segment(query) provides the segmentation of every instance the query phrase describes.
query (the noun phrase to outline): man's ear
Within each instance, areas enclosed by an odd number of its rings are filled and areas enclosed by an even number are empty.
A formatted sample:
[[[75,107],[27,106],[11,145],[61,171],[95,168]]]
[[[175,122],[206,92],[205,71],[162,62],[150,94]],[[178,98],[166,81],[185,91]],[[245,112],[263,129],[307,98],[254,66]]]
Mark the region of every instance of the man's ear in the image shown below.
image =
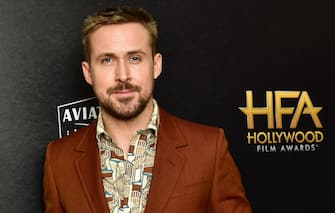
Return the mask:
[[[160,53],[156,53],[154,56],[154,79],[157,79],[160,75],[162,71],[162,55]]]
[[[83,61],[81,64],[82,68],[82,71],[85,79],[88,84],[92,85],[92,74],[91,72],[89,63],[87,61]]]

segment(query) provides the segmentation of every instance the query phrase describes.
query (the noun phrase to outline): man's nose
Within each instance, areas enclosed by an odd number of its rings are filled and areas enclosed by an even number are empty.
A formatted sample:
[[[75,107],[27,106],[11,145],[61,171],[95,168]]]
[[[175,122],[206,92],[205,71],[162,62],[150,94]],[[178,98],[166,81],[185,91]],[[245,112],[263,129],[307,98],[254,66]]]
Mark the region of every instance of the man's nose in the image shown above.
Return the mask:
[[[117,66],[115,76],[116,74],[116,81],[126,82],[127,81],[130,79],[130,71],[128,66],[126,62],[122,60],[121,62],[120,60]]]

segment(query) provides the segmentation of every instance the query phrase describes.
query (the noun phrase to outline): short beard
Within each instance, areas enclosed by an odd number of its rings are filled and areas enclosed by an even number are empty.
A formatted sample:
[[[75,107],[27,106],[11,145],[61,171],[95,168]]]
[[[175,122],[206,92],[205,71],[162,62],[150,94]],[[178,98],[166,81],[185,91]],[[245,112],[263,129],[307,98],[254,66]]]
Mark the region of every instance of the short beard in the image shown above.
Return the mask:
[[[152,96],[152,90],[151,93],[146,97],[140,97],[138,101],[134,104],[129,104],[132,100],[132,98],[125,98],[117,100],[117,102],[114,102],[108,98],[107,100],[101,100],[100,103],[100,107],[105,111],[112,117],[119,120],[123,120],[125,121],[130,120],[136,117],[143,112]],[[125,83],[121,83],[117,85],[117,86],[113,88],[108,88],[107,93],[110,97],[114,91],[120,90],[123,89],[132,89],[132,90],[140,92],[141,88],[136,86],[134,86],[126,82]]]
[[[100,107],[106,111],[110,116],[116,119],[125,121],[130,120],[136,117],[143,112],[147,105],[150,99],[151,98],[145,99],[141,97],[137,103],[133,105],[127,105],[128,102],[131,101],[130,98],[126,98],[118,101],[121,102],[115,105],[112,101],[108,101],[100,103]],[[121,104],[122,104],[121,106],[117,106]]]

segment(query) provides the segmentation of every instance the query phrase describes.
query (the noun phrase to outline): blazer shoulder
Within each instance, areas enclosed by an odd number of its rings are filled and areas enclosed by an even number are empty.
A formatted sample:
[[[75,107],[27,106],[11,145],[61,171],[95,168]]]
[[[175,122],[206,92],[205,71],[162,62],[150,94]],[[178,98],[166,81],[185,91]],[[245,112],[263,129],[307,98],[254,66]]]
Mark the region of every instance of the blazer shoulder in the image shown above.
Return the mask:
[[[77,131],[61,138],[53,140],[48,143],[48,149],[54,149],[52,150],[63,149],[72,149],[80,144],[83,140],[93,137],[95,137],[96,129],[96,121],[93,121],[89,126],[83,127],[81,128]]]
[[[192,121],[173,115],[169,113],[164,110],[163,109],[161,114],[163,118],[163,121],[165,121],[173,123],[175,127],[177,127],[183,134],[184,136],[201,137],[199,138],[208,137],[217,137],[220,135],[224,135],[224,130],[220,127],[215,126],[206,124],[204,124]]]

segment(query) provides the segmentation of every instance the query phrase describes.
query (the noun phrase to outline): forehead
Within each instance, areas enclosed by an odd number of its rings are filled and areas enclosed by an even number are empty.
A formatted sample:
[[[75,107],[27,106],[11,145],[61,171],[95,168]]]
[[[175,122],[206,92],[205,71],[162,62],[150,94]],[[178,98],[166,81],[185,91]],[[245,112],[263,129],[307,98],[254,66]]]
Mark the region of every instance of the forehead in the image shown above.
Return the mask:
[[[114,52],[127,51],[131,51],[135,49],[140,49],[144,51],[148,50],[149,51],[151,50],[150,41],[150,35],[147,29],[142,25],[138,23],[126,23],[124,24],[116,24],[106,25],[99,28],[91,34],[90,39],[90,44],[93,55],[95,51],[96,52]]]

